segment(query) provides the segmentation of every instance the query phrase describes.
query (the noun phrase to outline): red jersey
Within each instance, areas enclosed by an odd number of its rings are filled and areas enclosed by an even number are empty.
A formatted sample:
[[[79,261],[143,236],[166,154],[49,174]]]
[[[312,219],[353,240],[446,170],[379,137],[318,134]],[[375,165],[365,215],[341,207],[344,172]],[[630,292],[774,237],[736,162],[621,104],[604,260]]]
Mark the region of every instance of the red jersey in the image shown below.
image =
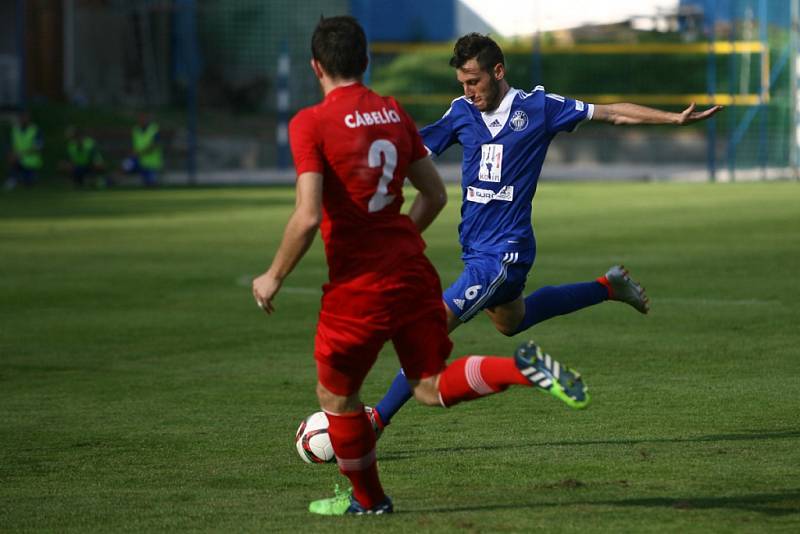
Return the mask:
[[[290,142],[297,174],[314,172],[323,174],[323,217],[321,228],[329,270],[330,281],[334,284],[355,279],[363,274],[389,272],[408,258],[423,253],[424,244],[418,230],[409,217],[399,212],[403,202],[402,187],[409,164],[428,155],[413,121],[393,98],[380,96],[358,82],[331,90],[320,104],[301,110],[289,124]]]

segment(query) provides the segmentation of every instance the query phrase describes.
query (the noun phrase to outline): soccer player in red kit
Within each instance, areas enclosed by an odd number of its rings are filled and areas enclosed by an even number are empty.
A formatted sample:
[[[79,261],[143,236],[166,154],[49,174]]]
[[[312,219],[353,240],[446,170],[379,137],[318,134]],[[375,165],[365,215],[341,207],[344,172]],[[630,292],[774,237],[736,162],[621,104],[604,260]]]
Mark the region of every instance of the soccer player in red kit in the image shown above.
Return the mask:
[[[424,404],[445,407],[501,391],[514,384],[540,387],[575,407],[584,407],[590,401],[578,374],[542,354],[534,344],[523,345],[514,357],[463,356],[447,367],[445,362],[451,350],[439,277],[423,252],[425,245],[420,235],[446,204],[446,190],[424,147],[414,123],[393,98],[379,96],[360,83],[368,62],[365,32],[352,17],[322,18],[312,35],[312,67],[325,96],[320,104],[301,110],[290,123],[290,139],[297,175],[296,204],[270,268],[253,281],[253,294],[259,306],[270,315],[274,310],[273,301],[282,283],[311,245],[318,228],[322,231],[330,280],[324,287],[315,344],[318,399],[329,420],[329,434],[340,470],[351,481],[353,492],[311,502],[309,511],[327,515],[390,513],[393,509],[392,500],[385,494],[378,477],[374,430],[359,397],[360,386],[385,342],[392,341],[415,397]],[[418,192],[407,216],[401,213],[403,180],[407,176]]]

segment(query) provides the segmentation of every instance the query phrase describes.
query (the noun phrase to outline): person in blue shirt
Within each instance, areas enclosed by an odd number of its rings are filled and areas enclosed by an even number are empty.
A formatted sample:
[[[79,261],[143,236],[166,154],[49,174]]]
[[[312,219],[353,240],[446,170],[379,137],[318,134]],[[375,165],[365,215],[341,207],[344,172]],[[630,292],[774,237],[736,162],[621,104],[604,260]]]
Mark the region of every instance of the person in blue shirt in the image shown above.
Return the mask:
[[[523,293],[526,279],[536,256],[536,243],[531,222],[532,202],[548,146],[558,132],[572,132],[583,120],[597,120],[614,124],[667,124],[684,125],[709,118],[723,108],[716,106],[697,112],[694,103],[678,114],[628,103],[595,105],[549,93],[540,85],[527,92],[510,87],[505,77],[505,62],[501,48],[488,36],[472,33],[462,37],[456,42],[450,63],[465,94],[456,99],[441,119],[421,130],[425,146],[437,156],[456,143],[463,146],[461,220],[459,231],[464,269],[460,277],[443,292],[450,332],[483,310],[501,334],[512,336],[554,316],[566,314],[608,300],[623,301],[645,315],[649,309],[649,300],[643,288],[631,279],[624,267],[615,266],[595,281],[540,288],[526,297]],[[401,370],[384,398],[370,413],[377,430],[381,430],[411,395]]]

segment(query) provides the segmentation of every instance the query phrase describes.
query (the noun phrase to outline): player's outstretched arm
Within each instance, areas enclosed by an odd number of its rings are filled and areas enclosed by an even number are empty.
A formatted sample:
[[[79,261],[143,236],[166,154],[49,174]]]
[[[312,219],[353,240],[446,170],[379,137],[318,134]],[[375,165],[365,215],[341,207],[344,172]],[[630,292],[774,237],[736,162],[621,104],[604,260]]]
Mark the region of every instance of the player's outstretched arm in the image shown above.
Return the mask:
[[[284,279],[294,268],[309,248],[313,241],[322,219],[322,190],[323,178],[321,173],[307,172],[302,174],[297,178],[296,197],[296,206],[286,225],[281,243],[269,269],[263,274],[253,280],[252,287],[253,295],[257,303],[268,315],[274,311],[272,301],[279,290]]]
[[[418,228],[421,233],[429,226],[445,206],[447,202],[447,193],[441,177],[430,157],[425,157],[412,163],[408,169],[408,177],[412,184],[419,192],[413,202],[409,212],[409,216]]]
[[[685,125],[707,119],[724,108],[720,106],[714,106],[702,111],[696,111],[696,105],[693,103],[680,113],[670,112],[630,103],[618,103],[614,104],[604,105],[595,104],[592,120],[598,120],[618,125],[651,124],[664,124]]]

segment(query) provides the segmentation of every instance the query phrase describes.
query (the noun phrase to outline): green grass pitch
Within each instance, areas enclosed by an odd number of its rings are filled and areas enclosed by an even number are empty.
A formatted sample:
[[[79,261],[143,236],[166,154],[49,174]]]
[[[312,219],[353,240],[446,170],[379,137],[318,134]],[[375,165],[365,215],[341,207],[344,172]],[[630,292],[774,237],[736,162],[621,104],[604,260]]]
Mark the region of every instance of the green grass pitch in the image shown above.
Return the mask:
[[[316,409],[312,347],[319,297],[326,270],[319,240],[286,283],[269,318],[254,305],[248,282],[268,265],[295,198],[290,188],[72,192],[46,190],[18,191],[0,196],[0,531],[110,532],[221,531],[530,532],[727,532],[800,531],[800,188],[795,182],[749,184],[542,184],[534,205],[539,254],[527,288],[592,279],[620,261],[646,286],[653,302],[648,318],[619,303],[607,303],[541,324],[511,340],[498,334],[483,316],[454,332],[455,354],[509,354],[518,343],[531,337],[557,358],[581,370],[592,391],[593,404],[586,412],[573,412],[550,397],[523,387],[447,410],[410,405],[394,419],[378,446],[380,472],[398,513],[380,518],[321,518],[306,513],[308,501],[330,495],[340,477],[334,465],[308,466],[297,457],[292,440],[299,421]],[[460,271],[457,190],[450,188],[451,204],[426,234],[429,254],[447,285]],[[375,404],[397,370],[394,353],[387,347],[364,386],[364,400]]]

